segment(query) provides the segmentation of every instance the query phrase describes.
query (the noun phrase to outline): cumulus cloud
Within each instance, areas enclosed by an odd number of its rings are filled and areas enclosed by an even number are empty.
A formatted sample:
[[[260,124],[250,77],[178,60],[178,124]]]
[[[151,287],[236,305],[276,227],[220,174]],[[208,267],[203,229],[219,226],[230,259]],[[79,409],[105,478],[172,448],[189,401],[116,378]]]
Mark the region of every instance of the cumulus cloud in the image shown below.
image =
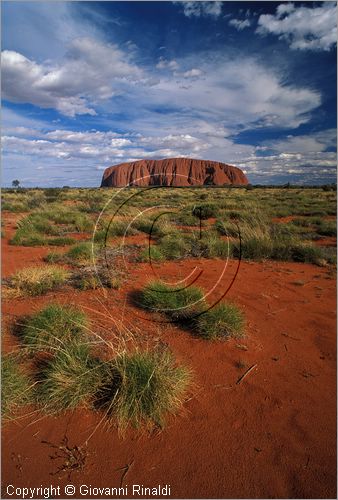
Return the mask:
[[[204,74],[203,71],[197,68],[193,68],[191,69],[186,71],[181,75],[185,78],[197,78],[203,75]]]
[[[6,50],[2,51],[2,80],[3,98],[10,101],[20,103],[30,103],[43,108],[55,108],[61,113],[68,116],[74,116],[78,114],[86,114],[95,115],[96,112],[92,104],[98,101],[107,99],[122,92],[124,82],[136,81],[142,78],[142,71],[136,66],[129,62],[125,53],[115,45],[101,43],[90,38],[74,39],[70,44],[64,60],[60,63],[52,66],[48,63],[39,64],[14,51]]]
[[[249,19],[239,20],[241,19],[232,19],[229,21],[229,25],[233,26],[235,28],[239,31],[241,31],[246,28],[250,27],[251,23]]]
[[[328,129],[308,135],[297,135],[299,136],[289,135],[283,139],[268,141],[263,141],[262,145],[256,149],[261,150],[272,150],[276,153],[285,154],[291,154],[297,153],[301,154],[306,153],[315,153],[326,152],[331,149],[332,150],[336,149],[337,145],[337,129]]]
[[[181,2],[173,2],[179,4],[183,7],[183,11],[185,16],[190,17],[205,17],[209,16],[214,18],[218,18],[222,12],[222,1],[212,1],[208,2],[202,1],[185,1]]]
[[[183,130],[189,126],[182,124],[183,132],[159,135],[154,132],[148,135],[140,134],[123,134],[113,131],[77,131],[58,129],[45,131],[40,128],[18,128],[17,133],[22,135],[14,135],[14,126],[4,130],[3,145],[4,150],[5,180],[9,185],[14,175],[10,168],[15,169],[15,175],[26,185],[35,186],[37,182],[34,170],[39,169],[39,185],[55,185],[76,184],[80,172],[85,173],[85,179],[80,181],[86,185],[98,185],[100,181],[98,173],[109,165],[146,158],[189,157],[196,158],[213,159],[231,163],[245,170],[252,183],[272,183],[289,182],[291,174],[294,183],[298,179],[300,183],[334,182],[336,173],[336,153],[331,150],[336,144],[336,131],[331,129],[304,136],[288,136],[280,140],[263,141],[259,147],[237,143],[228,136],[229,130],[220,125],[198,120],[193,124],[194,134],[190,134]],[[69,173],[74,174],[74,182],[70,181]],[[28,170],[32,176],[27,175]]]
[[[152,105],[171,107],[175,106],[178,112],[194,115],[195,119],[201,116],[214,122],[221,120],[234,130],[240,124],[242,128],[277,127],[284,127],[295,128],[309,120],[311,112],[321,104],[321,95],[314,90],[301,87],[289,86],[284,83],[281,76],[250,57],[232,60],[219,57],[209,62],[207,56],[203,59],[206,61],[200,69],[204,74],[203,78],[190,78],[188,92],[186,87],[171,77],[163,77],[157,85],[153,87],[150,98]],[[180,61],[180,66],[185,67],[195,61]],[[147,97],[138,94],[136,99],[146,103]]]
[[[156,68],[161,69],[168,69],[173,71],[178,69],[179,68],[179,64],[174,60],[167,60],[164,58],[162,56],[156,66]]]
[[[276,35],[281,39],[286,40],[289,44],[291,49],[321,51],[320,50],[328,51],[336,44],[337,38],[337,11],[336,2],[324,2],[322,5],[314,7],[301,6],[297,7],[292,3],[278,5],[275,15],[267,14],[261,15],[258,20],[258,27],[256,31],[262,35],[271,34]]]

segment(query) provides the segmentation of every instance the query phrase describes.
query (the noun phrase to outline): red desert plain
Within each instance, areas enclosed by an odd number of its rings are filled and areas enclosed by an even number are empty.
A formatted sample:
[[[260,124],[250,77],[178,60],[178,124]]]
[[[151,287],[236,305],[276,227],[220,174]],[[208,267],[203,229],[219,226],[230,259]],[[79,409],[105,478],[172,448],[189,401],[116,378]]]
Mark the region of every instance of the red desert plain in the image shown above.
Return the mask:
[[[142,187],[91,189],[9,189],[3,191],[2,256],[3,301],[2,346],[2,498],[51,498],[336,498],[336,191],[330,188],[255,188],[243,182],[243,186],[165,187],[155,184]],[[206,174],[211,179],[219,172],[211,169]]]

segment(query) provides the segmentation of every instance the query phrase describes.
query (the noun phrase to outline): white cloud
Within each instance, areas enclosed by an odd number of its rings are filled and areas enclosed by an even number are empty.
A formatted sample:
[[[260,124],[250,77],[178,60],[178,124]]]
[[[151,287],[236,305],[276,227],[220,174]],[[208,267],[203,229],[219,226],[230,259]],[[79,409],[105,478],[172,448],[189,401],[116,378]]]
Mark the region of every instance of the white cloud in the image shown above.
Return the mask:
[[[190,70],[185,71],[182,75],[185,78],[197,78],[203,75],[203,71],[197,68],[193,68]]]
[[[97,114],[92,105],[97,101],[104,100],[122,92],[124,84],[138,80],[143,76],[141,70],[136,66],[130,63],[126,54],[116,46],[108,44],[104,44],[89,38],[73,39],[62,63],[51,66],[47,64],[39,64],[14,51],[6,50],[2,52],[2,78],[3,98],[13,102],[34,104],[42,108],[54,108],[64,115],[73,116],[77,114]]]
[[[325,2],[320,6],[311,8],[303,5],[297,7],[293,4],[283,4],[279,5],[275,15],[268,14],[264,14],[259,17],[257,32],[263,35],[268,34],[272,34],[276,35],[281,39],[285,39],[289,44],[291,49],[308,50],[312,50],[316,51],[323,50],[327,51],[336,44],[337,38],[337,11],[336,2]]]
[[[222,1],[212,1],[208,2],[202,1],[184,1],[180,2],[173,2],[182,5],[183,9],[184,15],[188,17],[204,17],[208,16],[216,18],[220,16],[222,11]]]
[[[337,133],[336,129],[329,129],[307,135],[300,135],[296,136],[290,135],[283,139],[268,141],[264,141],[259,149],[263,150],[266,149],[272,150],[276,153],[284,154],[290,154],[317,153],[324,152],[328,149],[336,148],[337,144]]]
[[[164,58],[162,56],[156,66],[156,68],[161,69],[169,69],[173,71],[178,69],[179,68],[179,64],[174,60],[167,60]]]
[[[202,117],[213,122],[221,121],[235,132],[237,126],[248,128],[267,127],[284,127],[295,128],[308,121],[310,117],[309,113],[321,104],[321,97],[319,93],[313,90],[284,84],[281,76],[251,58],[232,59],[216,57],[209,62],[208,55],[204,55],[204,65],[199,68],[204,74],[203,79],[195,78],[190,78],[188,91],[182,83],[170,77],[163,77],[159,83],[152,88],[151,96],[136,92],[135,105],[141,101],[147,108],[147,99],[152,106],[176,107],[178,112],[187,116]],[[193,66],[196,60],[179,61],[181,67]]]
[[[226,135],[230,132],[224,127],[199,120],[193,123],[194,135],[186,133],[162,135],[120,134],[114,132],[58,130],[46,131],[38,129],[17,130],[25,135],[28,130],[31,137],[7,136],[3,137],[5,182],[9,184],[13,178],[18,177],[25,186],[44,185],[99,185],[101,179],[98,173],[109,165],[146,158],[186,157],[212,159],[236,165],[244,170],[252,182],[262,182],[269,183],[287,182],[292,174],[297,174],[300,182],[316,183],[334,181],[336,165],[336,153],[326,150],[335,146],[336,132],[332,129],[305,136],[288,136],[284,139],[263,142],[260,147],[236,143]],[[75,179],[72,183],[69,177],[70,172]],[[33,172],[39,170],[38,179]]]
[[[251,23],[249,19],[239,20],[241,19],[232,19],[229,21],[229,25],[233,26],[235,28],[239,31],[241,31],[246,28],[250,27]]]

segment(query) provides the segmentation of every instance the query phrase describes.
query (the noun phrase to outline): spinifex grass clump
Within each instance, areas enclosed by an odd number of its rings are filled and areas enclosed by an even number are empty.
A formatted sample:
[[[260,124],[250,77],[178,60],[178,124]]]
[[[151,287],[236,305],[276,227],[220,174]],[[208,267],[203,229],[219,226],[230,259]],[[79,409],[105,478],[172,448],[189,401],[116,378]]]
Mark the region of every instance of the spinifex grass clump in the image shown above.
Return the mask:
[[[225,339],[233,337],[238,338],[244,335],[245,320],[242,312],[236,305],[227,303],[222,303],[202,314],[196,319],[196,330],[198,335],[204,338],[212,340],[219,339]]]
[[[59,246],[74,243],[74,240],[66,235],[70,232],[83,232],[91,230],[93,226],[92,222],[86,215],[75,210],[71,210],[67,209],[61,205],[51,205],[47,210],[35,212],[21,219],[17,224],[18,228],[14,236],[9,242],[13,245],[33,246],[46,245],[52,245]]]
[[[139,256],[139,260],[143,262],[159,262],[165,260],[165,257],[162,252],[159,246],[155,245],[151,245],[149,249],[149,247],[144,248],[141,252]]]
[[[177,412],[183,404],[187,388],[191,378],[189,370],[184,367],[178,367],[173,357],[169,351],[137,351],[133,353],[122,353],[104,366],[104,383],[99,391],[98,406],[104,409],[110,417],[115,417],[122,432],[130,424],[138,428],[142,423],[149,426],[154,425],[163,427],[167,414]]]
[[[57,304],[50,304],[27,320],[22,330],[22,339],[24,344],[28,349],[36,351],[48,351],[55,352],[58,348],[63,347],[64,343],[73,339],[80,338],[88,323],[86,315],[79,309],[74,307]]]
[[[164,284],[160,281],[153,281],[145,286],[140,295],[139,303],[142,307],[151,311],[164,313],[170,318],[174,320],[186,320],[192,317],[197,313],[202,310],[204,303],[203,296],[203,291],[197,287],[191,286],[182,289]]]
[[[80,262],[86,261],[86,262],[91,260],[92,256],[93,247],[91,242],[82,242],[74,246],[66,253],[66,257],[67,257],[71,260],[77,261]]]
[[[21,270],[11,277],[10,282],[10,287],[17,289],[18,292],[23,294],[32,296],[41,295],[49,291],[57,288],[66,282],[69,277],[69,272],[61,267],[54,265],[46,265],[42,267],[29,267]]]
[[[2,418],[7,419],[14,415],[18,408],[29,402],[31,396],[32,382],[24,372],[19,364],[19,361],[17,356],[13,354],[9,354],[2,357],[1,366],[1,408]]]
[[[192,210],[192,215],[200,219],[208,219],[212,217],[216,217],[218,212],[217,206],[214,204],[210,203],[207,203],[203,204],[195,205]]]
[[[101,374],[103,364],[91,355],[89,342],[74,339],[67,342],[63,342],[57,349],[53,358],[45,364],[39,374],[39,382],[37,386],[37,398],[39,403],[44,406],[45,412],[60,412],[80,406],[88,407],[92,404],[94,395],[102,383]]]

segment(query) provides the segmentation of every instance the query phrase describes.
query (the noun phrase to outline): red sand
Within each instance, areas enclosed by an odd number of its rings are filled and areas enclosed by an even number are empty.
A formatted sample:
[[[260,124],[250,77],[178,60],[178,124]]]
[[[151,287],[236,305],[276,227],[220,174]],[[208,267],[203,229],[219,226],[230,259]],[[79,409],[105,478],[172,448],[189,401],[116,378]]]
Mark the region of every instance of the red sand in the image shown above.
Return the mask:
[[[179,361],[193,367],[197,387],[192,398],[186,404],[182,415],[171,419],[163,432],[150,435],[129,430],[123,440],[115,430],[99,424],[102,415],[82,410],[56,417],[45,417],[35,414],[5,425],[2,434],[2,498],[10,498],[6,491],[7,484],[12,484],[16,487],[61,486],[72,483],[78,489],[74,498],[81,498],[78,488],[82,484],[94,487],[119,487],[123,471],[121,467],[132,464],[124,479],[130,498],[132,484],[151,486],[170,484],[172,498],[336,498],[336,388],[335,281],[329,269],[304,264],[284,263],[242,263],[237,278],[227,297],[242,307],[247,318],[247,337],[239,341],[209,342],[194,338],[190,333],[172,325],[162,325],[139,318],[146,315],[128,303],[126,292],[140,287],[151,275],[148,264],[129,265],[130,278],[123,290],[109,291],[106,299],[96,291],[79,292],[69,288],[32,299],[17,299],[3,302],[4,319],[8,321],[29,313],[52,300],[71,302],[95,310],[89,315],[104,328],[108,339],[113,323],[106,311],[115,319],[124,316],[126,323],[148,332],[151,337],[158,335],[170,346]],[[170,280],[188,274],[195,265],[205,264],[198,284],[206,288],[218,278],[224,262],[219,260],[164,263],[155,268]],[[56,450],[41,441],[47,441],[59,445],[64,436],[68,437],[70,446],[83,446],[87,454],[86,464],[82,471],[73,473],[70,480],[65,473],[53,475],[64,461],[50,459]],[[3,257],[4,274],[10,274],[29,263],[39,263],[48,248],[7,247],[5,239]],[[230,282],[237,264],[232,261],[222,287]],[[252,364],[258,364],[239,385],[235,382]],[[8,332],[4,340],[5,350],[16,343]],[[238,361],[246,365],[239,369]]]

